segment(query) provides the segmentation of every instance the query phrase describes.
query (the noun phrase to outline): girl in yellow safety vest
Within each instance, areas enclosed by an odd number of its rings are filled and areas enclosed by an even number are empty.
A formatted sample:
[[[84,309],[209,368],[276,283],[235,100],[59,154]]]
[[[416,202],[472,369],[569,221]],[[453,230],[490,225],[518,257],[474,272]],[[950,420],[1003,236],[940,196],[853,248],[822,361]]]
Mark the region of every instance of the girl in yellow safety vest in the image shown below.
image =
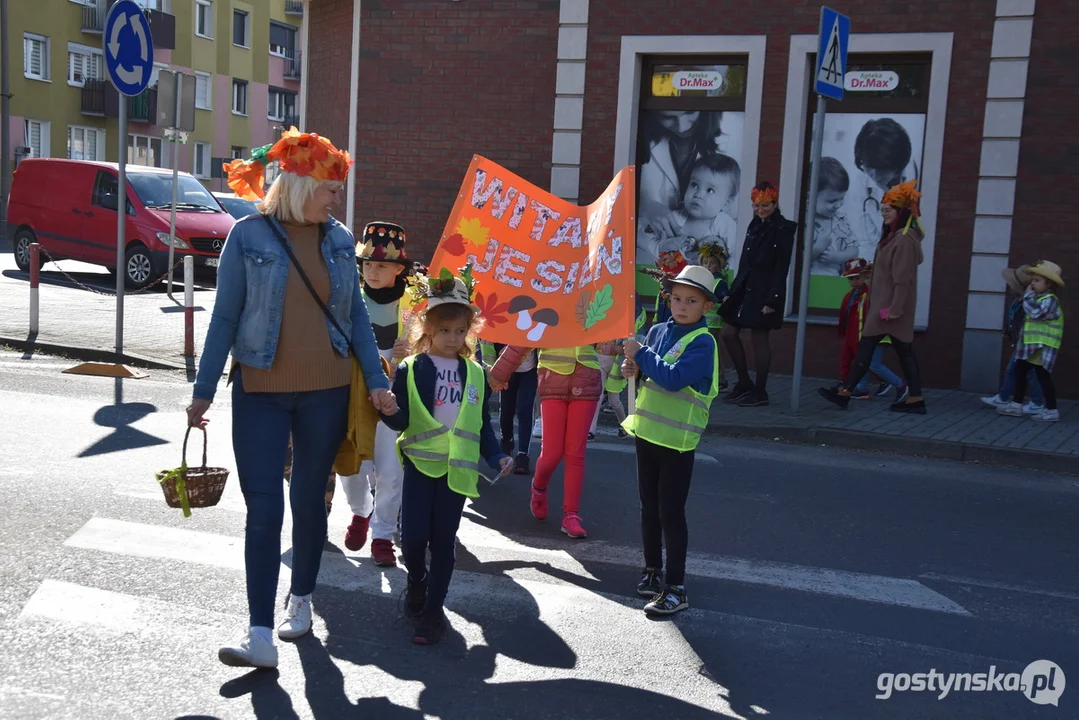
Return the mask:
[[[1018,417],[1024,417],[1023,403],[1029,371],[1033,369],[1044,394],[1046,407],[1030,416],[1034,420],[1044,422],[1059,422],[1054,383],[1051,374],[1062,342],[1064,319],[1063,294],[1064,283],[1060,266],[1048,261],[1042,261],[1026,270],[1033,277],[1023,297],[1023,308],[1026,315],[1015,354],[1016,381],[1014,394],[1011,402],[998,408],[997,413]]]
[[[397,446],[405,469],[401,510],[402,552],[407,569],[406,616],[416,627],[413,641],[419,645],[439,642],[447,624],[443,606],[455,563],[455,542],[466,497],[478,497],[479,462],[481,457],[500,475],[512,469],[513,460],[502,452],[489,418],[487,388],[482,367],[473,360],[476,333],[479,328],[478,308],[471,303],[472,285],[446,274],[428,281],[423,289],[428,304],[411,345],[413,353],[397,369],[393,386],[400,401],[397,413],[381,416],[388,427],[401,433]],[[431,559],[428,570],[426,555],[429,548]]]

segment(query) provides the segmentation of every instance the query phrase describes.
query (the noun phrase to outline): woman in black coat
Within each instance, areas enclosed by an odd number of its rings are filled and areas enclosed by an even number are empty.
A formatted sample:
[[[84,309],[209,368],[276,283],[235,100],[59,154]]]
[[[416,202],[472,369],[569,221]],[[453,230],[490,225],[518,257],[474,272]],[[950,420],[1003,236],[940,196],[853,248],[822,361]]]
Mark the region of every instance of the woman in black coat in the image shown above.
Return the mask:
[[[778,209],[778,190],[768,182],[762,182],[751,191],[755,217],[748,228],[738,266],[738,270],[729,295],[723,302],[719,312],[725,322],[722,338],[738,374],[738,382],[724,400],[745,407],[765,406],[769,403],[766,387],[771,358],[768,333],[782,326],[788,272],[791,260],[797,223],[785,219]],[[750,329],[754,348],[756,383],[751,381],[745,351],[740,335],[743,328]]]

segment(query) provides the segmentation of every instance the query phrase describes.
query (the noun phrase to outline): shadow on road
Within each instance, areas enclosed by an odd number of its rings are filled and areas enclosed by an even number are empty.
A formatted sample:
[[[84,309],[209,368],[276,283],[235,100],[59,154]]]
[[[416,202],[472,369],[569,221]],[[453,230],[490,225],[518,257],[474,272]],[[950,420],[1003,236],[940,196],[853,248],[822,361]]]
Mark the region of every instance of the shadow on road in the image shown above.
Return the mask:
[[[123,379],[115,378],[114,405],[100,407],[94,414],[94,422],[100,426],[115,428],[113,433],[99,440],[82,451],[77,457],[88,457],[127,450],[168,444],[168,441],[133,428],[132,424],[157,411],[156,405],[148,403],[123,403]]]

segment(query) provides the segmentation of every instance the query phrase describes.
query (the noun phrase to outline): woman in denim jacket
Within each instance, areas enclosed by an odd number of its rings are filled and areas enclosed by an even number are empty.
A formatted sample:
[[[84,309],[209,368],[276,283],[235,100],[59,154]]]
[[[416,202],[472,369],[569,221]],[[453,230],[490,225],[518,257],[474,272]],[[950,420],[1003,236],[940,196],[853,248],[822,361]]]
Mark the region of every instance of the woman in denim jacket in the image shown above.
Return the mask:
[[[280,563],[280,536],[284,513],[283,477],[290,434],[294,445],[293,473],[288,492],[293,520],[291,592],[284,622],[277,628],[280,639],[294,639],[311,630],[311,603],[326,535],[325,483],[347,428],[351,373],[350,346],[357,353],[374,405],[386,413],[397,407],[381,364],[368,314],[359,289],[354,240],[351,232],[329,215],[352,163],[347,152],[337,150],[327,139],[290,130],[271,148],[259,150],[254,160],[228,163],[229,186],[249,199],[262,197],[262,166],[277,160],[282,171],[259,206],[260,213],[239,221],[231,231],[220,257],[217,297],[188,413],[190,425],[203,426],[231,350],[233,444],[239,480],[247,507],[245,554],[250,630],[238,643],[219,650],[220,661],[233,666],[276,667],[279,658],[271,631]],[[286,242],[312,285],[309,290],[285,249]],[[347,338],[327,318],[312,293],[317,294]]]

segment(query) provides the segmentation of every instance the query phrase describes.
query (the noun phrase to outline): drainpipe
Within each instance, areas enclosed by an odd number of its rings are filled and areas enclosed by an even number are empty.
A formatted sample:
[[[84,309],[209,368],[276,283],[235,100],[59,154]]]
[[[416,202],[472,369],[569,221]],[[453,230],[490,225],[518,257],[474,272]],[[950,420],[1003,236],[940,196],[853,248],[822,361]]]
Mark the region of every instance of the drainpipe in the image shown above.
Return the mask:
[[[349,116],[348,129],[349,133],[348,144],[348,150],[351,156],[355,161],[357,150],[358,96],[360,49],[360,34],[361,0],[354,0],[353,7],[352,41],[351,58]],[[349,175],[347,185],[346,214],[346,227],[355,232],[354,224],[355,220],[355,196],[356,170],[354,166]]]
[[[0,150],[0,242],[8,238],[7,225],[7,199],[9,186],[11,159],[11,144],[10,101],[11,96],[8,59],[9,55],[7,5],[7,0],[0,0],[0,134],[3,140]]]

